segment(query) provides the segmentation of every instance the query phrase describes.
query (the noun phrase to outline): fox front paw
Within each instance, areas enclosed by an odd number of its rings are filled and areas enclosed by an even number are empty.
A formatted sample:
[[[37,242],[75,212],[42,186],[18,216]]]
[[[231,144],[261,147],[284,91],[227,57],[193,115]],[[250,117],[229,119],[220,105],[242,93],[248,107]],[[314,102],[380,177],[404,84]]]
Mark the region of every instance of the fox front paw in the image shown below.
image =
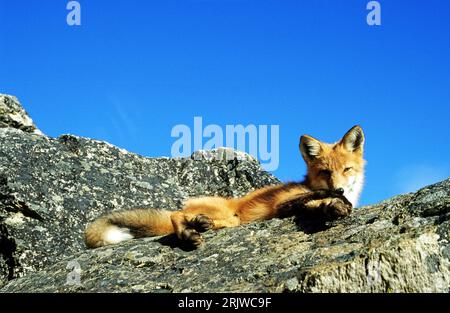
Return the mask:
[[[326,216],[327,217],[331,219],[336,219],[336,218],[348,216],[351,213],[352,209],[352,205],[348,201],[344,201],[340,198],[330,198],[332,199],[328,199],[324,200],[321,206]]]
[[[190,222],[191,227],[195,229],[198,232],[204,232],[206,231],[214,228],[214,221],[209,217],[203,214],[197,214]]]
[[[197,248],[203,244],[204,240],[200,233],[196,230],[192,228],[188,228],[184,229],[181,235],[181,239],[186,243],[194,248]]]

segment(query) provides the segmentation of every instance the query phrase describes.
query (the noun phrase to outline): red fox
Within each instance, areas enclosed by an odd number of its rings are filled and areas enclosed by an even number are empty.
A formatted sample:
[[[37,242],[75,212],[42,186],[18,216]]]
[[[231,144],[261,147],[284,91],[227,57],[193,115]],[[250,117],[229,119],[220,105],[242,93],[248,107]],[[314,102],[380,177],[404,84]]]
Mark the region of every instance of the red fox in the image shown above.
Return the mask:
[[[157,209],[137,209],[126,211],[113,212],[96,220],[87,227],[85,233],[85,241],[89,249],[117,243],[135,238],[164,235],[175,233],[179,239],[195,248],[201,245],[204,240],[200,233],[210,229],[217,229],[237,226],[251,222],[296,215],[302,212],[329,219],[333,219],[350,214],[352,207],[356,206],[363,185],[365,160],[363,159],[364,135],[361,126],[354,126],[344,136],[341,140],[333,144],[324,143],[307,135],[301,136],[299,146],[301,154],[307,166],[307,174],[303,182],[281,184],[258,189],[240,198],[204,197],[189,199],[181,210],[175,212]]]

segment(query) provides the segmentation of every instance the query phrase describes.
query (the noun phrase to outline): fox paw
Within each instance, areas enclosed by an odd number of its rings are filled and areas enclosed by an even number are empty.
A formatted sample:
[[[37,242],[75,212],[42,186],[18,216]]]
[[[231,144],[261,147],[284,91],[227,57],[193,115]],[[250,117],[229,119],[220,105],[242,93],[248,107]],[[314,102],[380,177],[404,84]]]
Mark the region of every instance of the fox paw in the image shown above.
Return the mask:
[[[200,232],[204,232],[208,230],[213,229],[214,225],[214,221],[209,217],[203,214],[199,214],[194,217],[190,222],[190,224],[196,231]]]
[[[325,214],[328,218],[335,219],[337,218],[346,216],[350,214],[352,210],[352,206],[351,203],[340,198],[331,198],[324,203],[323,208]]]
[[[315,197],[324,199],[331,198],[335,198],[342,201],[342,202],[348,206],[352,207],[352,205],[350,201],[344,196],[344,189],[340,188],[336,189],[321,189],[314,192],[315,193]]]
[[[202,245],[204,241],[204,240],[200,233],[194,229],[190,228],[186,228],[182,233],[181,235],[181,239],[188,244],[195,248],[196,248]]]

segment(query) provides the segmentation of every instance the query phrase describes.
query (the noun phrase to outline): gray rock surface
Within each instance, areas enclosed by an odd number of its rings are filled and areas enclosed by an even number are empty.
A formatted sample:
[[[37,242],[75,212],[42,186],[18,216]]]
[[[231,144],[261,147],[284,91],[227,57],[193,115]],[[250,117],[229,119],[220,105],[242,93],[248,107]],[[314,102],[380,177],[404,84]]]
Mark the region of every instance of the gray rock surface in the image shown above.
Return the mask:
[[[16,97],[8,95],[0,94],[0,128],[16,128],[28,132],[38,134],[42,134],[42,132],[36,127],[26,111],[23,108]]]
[[[323,292],[450,292],[450,180],[426,187],[415,193],[398,196],[375,205],[360,208],[346,218],[321,225],[315,225],[296,218],[278,219],[205,233],[206,244],[197,251],[186,251],[180,248],[172,236],[138,239],[115,246],[86,251],[82,239],[82,233],[86,223],[104,212],[137,206],[156,207],[176,210],[187,197],[198,195],[238,196],[265,185],[278,183],[277,179],[262,170],[253,158],[241,158],[239,153],[233,160],[223,161],[212,158],[225,152],[200,152],[188,159],[146,158],[121,150],[106,143],[68,135],[55,139],[11,128],[2,128],[0,132],[0,267],[0,291],[7,292]]]

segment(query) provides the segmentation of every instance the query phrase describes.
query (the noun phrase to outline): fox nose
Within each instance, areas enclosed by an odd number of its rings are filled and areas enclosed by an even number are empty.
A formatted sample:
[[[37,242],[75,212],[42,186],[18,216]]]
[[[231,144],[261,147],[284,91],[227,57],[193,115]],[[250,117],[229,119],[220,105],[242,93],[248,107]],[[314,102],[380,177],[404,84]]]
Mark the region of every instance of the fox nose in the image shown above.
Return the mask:
[[[344,190],[341,186],[340,188],[336,188],[335,191],[342,195],[344,194]]]

